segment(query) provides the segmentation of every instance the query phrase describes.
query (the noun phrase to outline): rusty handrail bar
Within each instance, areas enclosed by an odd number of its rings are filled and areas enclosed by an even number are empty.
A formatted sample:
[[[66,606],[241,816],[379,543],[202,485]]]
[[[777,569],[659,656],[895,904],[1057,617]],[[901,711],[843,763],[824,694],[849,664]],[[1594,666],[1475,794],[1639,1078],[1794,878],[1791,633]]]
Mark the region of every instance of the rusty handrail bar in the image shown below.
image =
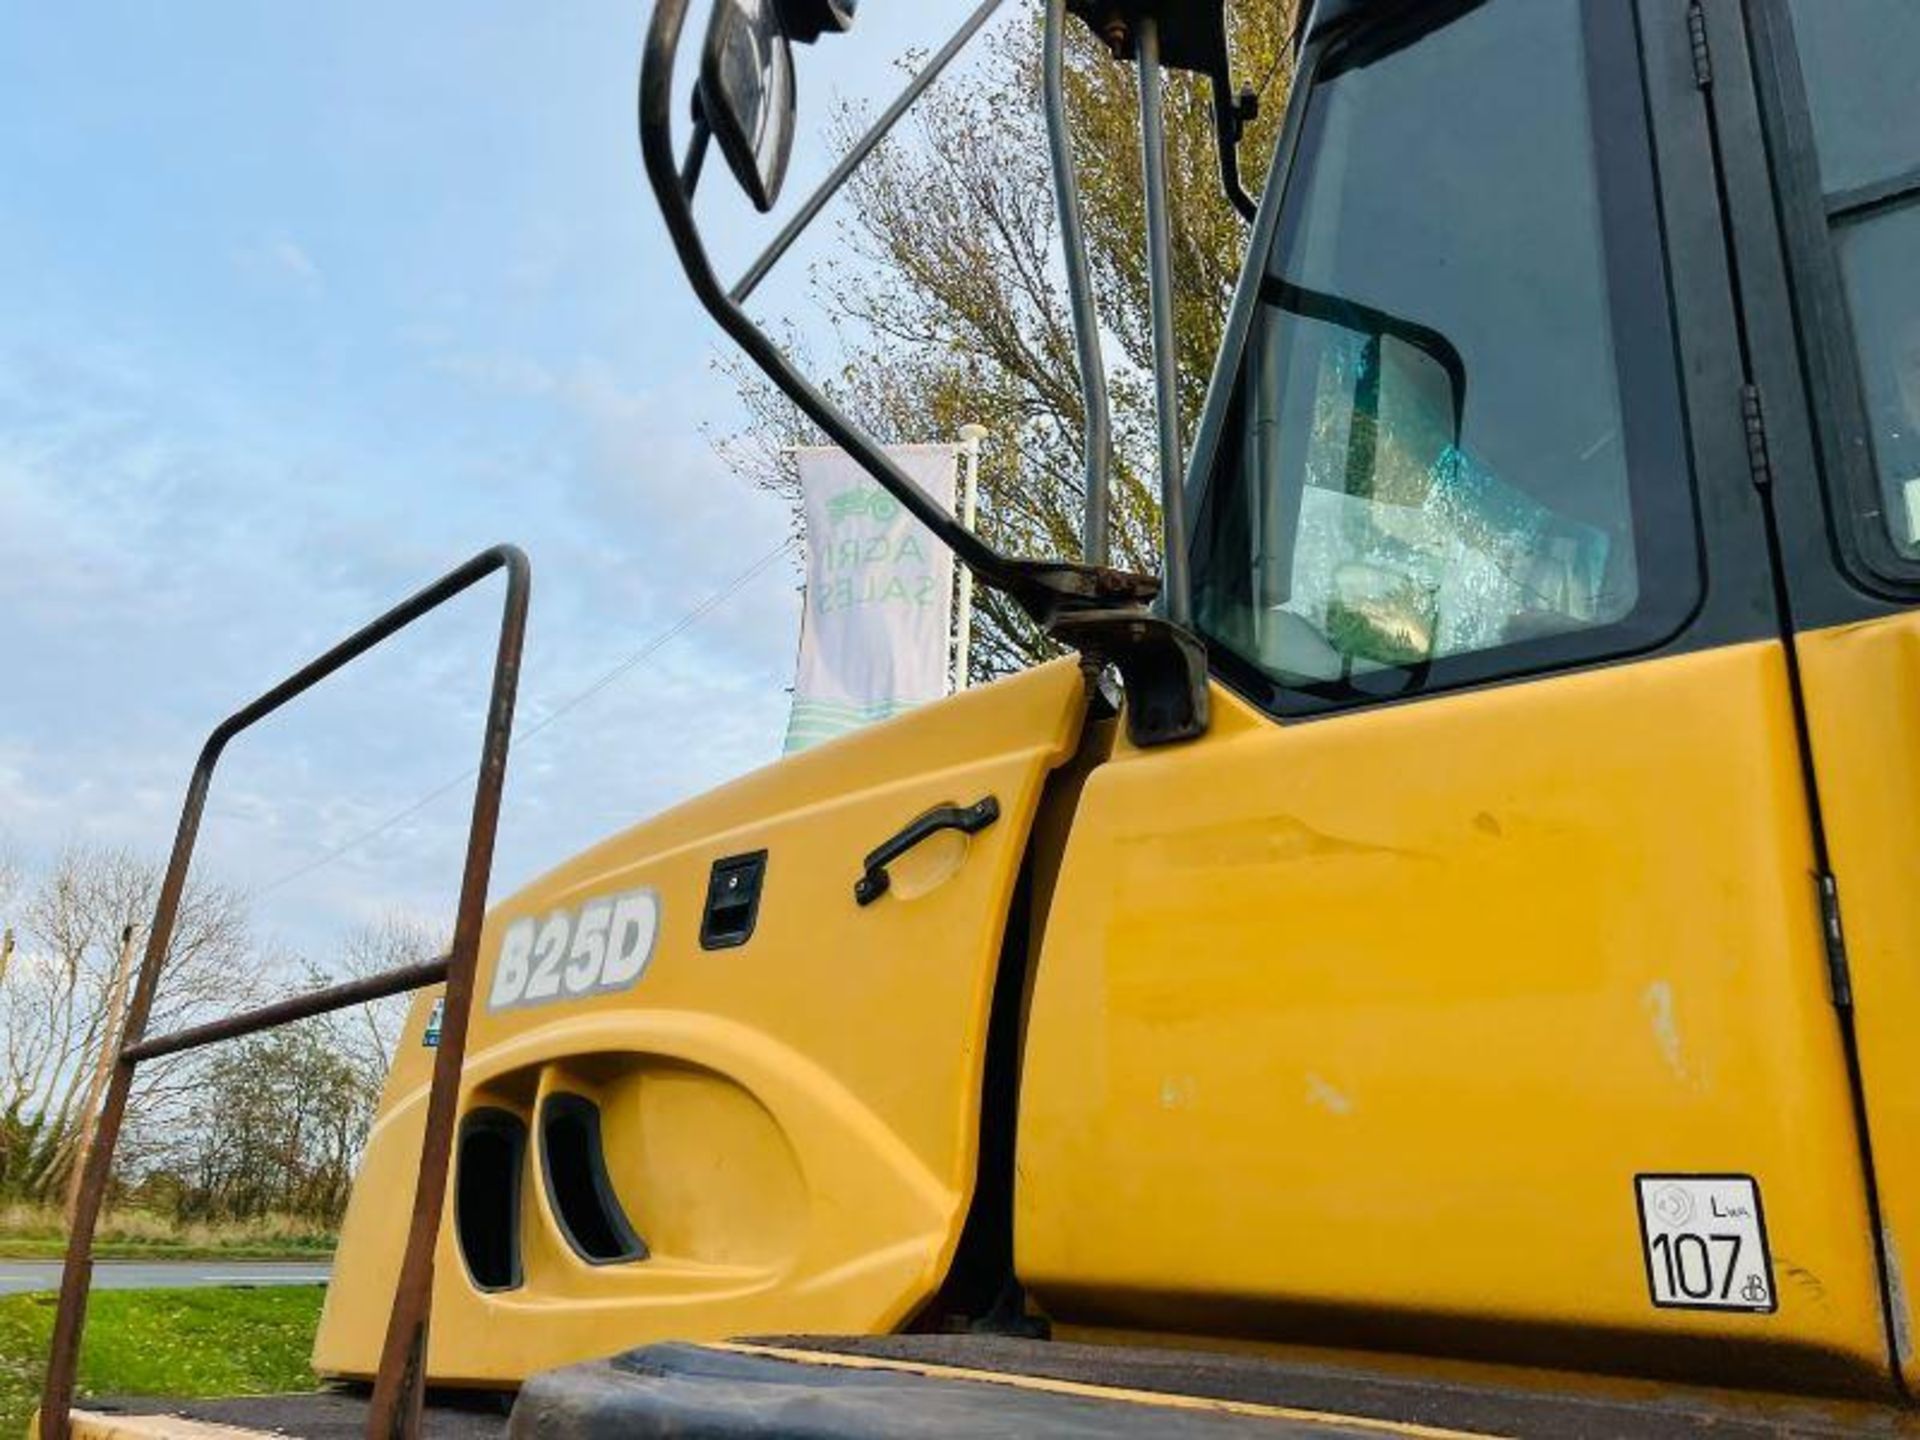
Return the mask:
[[[386,980],[408,990],[444,977],[447,986],[439,1047],[436,1051],[410,1226],[368,1420],[370,1438],[416,1437],[420,1430],[433,1258],[446,1191],[455,1112],[523,648],[530,587],[530,565],[518,547],[503,545],[487,549],[399,604],[215,727],[195,764],[135,986],[128,1004],[113,1072],[80,1182],[41,1400],[39,1434],[47,1440],[67,1440],[93,1262],[93,1243],[137,1061],[260,1030],[367,998]],[[507,581],[452,943],[447,959],[303,996],[229,1019],[145,1041],[144,1032],[171,939],[214,769],[230,740],[415,621],[501,569]],[[336,999],[347,991],[354,997],[312,1009],[316,1001]]]
[[[300,993],[245,1012],[148,1039],[124,1048],[120,1057],[129,1062],[146,1061],[257,1032],[431,986],[446,980],[451,965],[448,956],[339,984]]]

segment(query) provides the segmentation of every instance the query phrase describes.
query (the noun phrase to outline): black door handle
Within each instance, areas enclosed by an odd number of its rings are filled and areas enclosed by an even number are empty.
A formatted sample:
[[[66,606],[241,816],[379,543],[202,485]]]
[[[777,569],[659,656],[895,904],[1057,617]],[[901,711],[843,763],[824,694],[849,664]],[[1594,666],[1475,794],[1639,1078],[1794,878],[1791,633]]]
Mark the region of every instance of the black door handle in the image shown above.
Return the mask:
[[[864,861],[864,872],[854,886],[854,896],[859,906],[869,905],[887,893],[891,883],[887,866],[933,835],[945,830],[956,830],[971,836],[986,828],[999,819],[1000,809],[996,796],[989,794],[971,806],[942,805],[929,810],[912,821],[870,853]]]

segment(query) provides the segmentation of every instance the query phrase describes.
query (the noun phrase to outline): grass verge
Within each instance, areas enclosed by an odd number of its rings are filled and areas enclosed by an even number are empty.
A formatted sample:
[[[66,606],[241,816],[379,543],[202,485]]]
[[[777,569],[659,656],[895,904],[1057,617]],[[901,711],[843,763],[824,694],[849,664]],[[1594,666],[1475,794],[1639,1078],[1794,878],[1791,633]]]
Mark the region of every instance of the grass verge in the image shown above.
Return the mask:
[[[324,1294],[320,1286],[102,1291],[91,1296],[80,1370],[81,1394],[205,1396],[298,1391],[317,1385],[308,1361]],[[21,1436],[37,1405],[54,1315],[54,1297],[43,1292],[0,1297],[0,1436]]]
[[[331,1257],[336,1237],[331,1230],[300,1217],[273,1215],[242,1222],[184,1222],[153,1211],[132,1207],[107,1211],[96,1228],[94,1252],[98,1259],[152,1260],[323,1261]],[[55,1207],[16,1203],[0,1206],[0,1259],[62,1259],[66,1248],[65,1215]]]

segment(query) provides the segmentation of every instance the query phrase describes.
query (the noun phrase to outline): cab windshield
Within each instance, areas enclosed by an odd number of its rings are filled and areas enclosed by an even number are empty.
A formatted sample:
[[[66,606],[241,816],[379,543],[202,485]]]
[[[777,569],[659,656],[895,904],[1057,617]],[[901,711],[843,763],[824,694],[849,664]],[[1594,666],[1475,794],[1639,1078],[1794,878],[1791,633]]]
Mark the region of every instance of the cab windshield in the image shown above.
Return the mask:
[[[1638,74],[1627,7],[1570,0],[1488,0],[1473,6],[1421,7],[1418,31],[1371,31],[1324,58],[1314,79],[1221,450],[1195,529],[1195,612],[1216,649],[1280,689],[1332,698],[1383,694],[1544,663],[1578,637],[1636,628],[1648,562],[1644,506],[1635,506],[1636,471],[1677,464],[1673,362],[1642,120],[1601,136],[1593,84],[1597,50],[1611,49],[1610,76]],[[1636,369],[1621,343],[1624,308],[1653,343]],[[1630,425],[1634,385],[1654,396]]]

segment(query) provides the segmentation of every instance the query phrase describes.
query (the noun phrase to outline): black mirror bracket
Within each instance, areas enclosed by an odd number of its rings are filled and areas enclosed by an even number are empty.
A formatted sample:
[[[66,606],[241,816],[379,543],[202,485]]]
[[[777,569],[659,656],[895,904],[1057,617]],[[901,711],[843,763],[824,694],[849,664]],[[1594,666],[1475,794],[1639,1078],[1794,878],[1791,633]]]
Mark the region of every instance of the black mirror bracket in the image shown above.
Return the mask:
[[[1245,189],[1240,170],[1238,148],[1248,126],[1259,117],[1259,97],[1250,87],[1234,93],[1229,71],[1223,68],[1211,76],[1212,92],[1211,107],[1215,123],[1219,172],[1223,191],[1238,214],[1249,224],[1257,217],[1258,203]]]
[[[1133,62],[1139,59],[1138,39],[1142,20],[1152,20],[1159,33],[1161,61],[1167,68],[1200,73],[1210,80],[1221,186],[1234,209],[1249,223],[1256,217],[1257,201],[1247,193],[1240,173],[1238,147],[1248,126],[1258,115],[1258,96],[1250,89],[1234,92],[1222,3],[1193,4],[1188,0],[1068,0],[1068,9],[1081,17],[1116,60]]]
[[[1097,664],[1111,664],[1120,674],[1125,690],[1125,711],[1129,740],[1137,747],[1146,748],[1194,740],[1205,734],[1211,721],[1207,658],[1204,642],[1191,630],[1158,615],[1130,609],[1076,611],[1061,615],[1047,633]]]

